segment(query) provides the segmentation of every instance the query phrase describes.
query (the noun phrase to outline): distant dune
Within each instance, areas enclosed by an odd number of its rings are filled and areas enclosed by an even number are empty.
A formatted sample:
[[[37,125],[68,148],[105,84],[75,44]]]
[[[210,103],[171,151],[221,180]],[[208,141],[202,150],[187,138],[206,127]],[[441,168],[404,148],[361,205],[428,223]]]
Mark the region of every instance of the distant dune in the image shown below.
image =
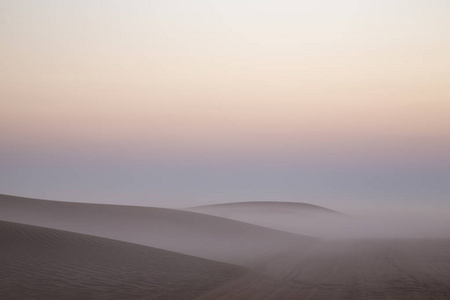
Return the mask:
[[[76,203],[41,200],[4,195],[0,195],[0,219],[8,221],[59,229],[109,238],[145,245],[215,260],[248,266],[255,266],[271,257],[296,248],[309,247],[313,238],[297,235],[218,217],[192,212],[169,209],[114,205]]]
[[[140,245],[80,234],[22,224],[0,221],[0,299],[10,300],[15,299],[177,299],[193,299],[241,277],[250,274],[244,268]]]
[[[328,237],[329,233],[336,234],[334,227],[339,226],[348,220],[348,216],[340,212],[323,207],[307,203],[287,202],[238,202],[234,203],[227,203],[199,206],[188,208],[185,210],[216,216],[249,223],[284,231],[321,237]]]
[[[342,213],[323,207],[307,203],[291,202],[271,202],[255,201],[253,202],[237,202],[206,205],[192,207],[187,210],[215,214],[227,217],[237,214],[246,213],[294,213],[299,215],[324,214],[337,214],[341,215]]]
[[[411,211],[406,207],[401,211],[391,212],[389,206],[384,205],[385,212],[374,213],[369,210],[364,213],[350,215],[326,208],[306,203],[280,202],[237,202],[193,207],[186,210],[222,217],[288,232],[316,237],[320,239],[351,238],[442,238],[446,239],[450,238],[450,217],[448,212],[442,211],[429,212],[425,211]]]

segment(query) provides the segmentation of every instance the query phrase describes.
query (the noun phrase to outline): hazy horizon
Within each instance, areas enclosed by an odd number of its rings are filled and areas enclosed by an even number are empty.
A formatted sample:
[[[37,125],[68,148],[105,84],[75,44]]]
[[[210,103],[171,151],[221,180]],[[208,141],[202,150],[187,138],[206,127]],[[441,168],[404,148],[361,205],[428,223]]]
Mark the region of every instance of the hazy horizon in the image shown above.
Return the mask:
[[[398,212],[436,214],[450,211],[450,132],[448,124],[450,113],[450,4],[446,1],[355,1],[217,1],[51,1],[0,0],[0,58],[2,71],[0,77],[0,193],[53,200],[138,205],[177,208],[206,204],[245,201],[283,201],[306,202],[346,212]]]

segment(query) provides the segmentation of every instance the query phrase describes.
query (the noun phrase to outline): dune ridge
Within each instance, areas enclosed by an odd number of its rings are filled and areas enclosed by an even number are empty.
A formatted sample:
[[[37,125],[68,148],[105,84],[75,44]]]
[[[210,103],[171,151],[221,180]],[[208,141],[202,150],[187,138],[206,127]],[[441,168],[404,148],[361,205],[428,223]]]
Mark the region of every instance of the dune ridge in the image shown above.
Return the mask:
[[[274,211],[281,210],[296,210],[306,212],[328,213],[343,214],[341,212],[320,206],[308,203],[297,202],[293,202],[259,201],[249,201],[245,202],[235,202],[204,205],[189,207],[188,210],[198,211],[219,210],[247,209],[260,210],[269,210]]]
[[[15,222],[88,234],[150,246],[224,262],[249,266],[257,265],[274,255],[297,248],[308,246],[313,238],[275,230],[254,225],[199,213],[171,209],[115,205],[78,203],[41,200],[4,195],[0,195],[0,220]]]

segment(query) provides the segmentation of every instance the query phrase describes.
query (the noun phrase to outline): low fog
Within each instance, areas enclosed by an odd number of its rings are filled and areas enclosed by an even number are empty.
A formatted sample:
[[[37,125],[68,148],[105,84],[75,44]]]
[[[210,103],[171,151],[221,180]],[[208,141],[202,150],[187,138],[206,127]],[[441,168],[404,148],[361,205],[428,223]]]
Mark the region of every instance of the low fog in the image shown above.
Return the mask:
[[[371,214],[366,215],[350,216],[342,217],[318,216],[296,220],[284,217],[260,216],[257,218],[253,216],[250,221],[253,223],[297,233],[301,233],[317,237],[330,239],[345,238],[446,238],[450,238],[450,216],[415,215]]]
[[[256,203],[253,207],[248,207],[244,209],[226,209],[214,205],[189,209],[196,211],[259,225],[293,233],[306,235],[324,239],[361,238],[417,238],[421,239],[428,238],[450,238],[450,215],[447,211],[440,212],[399,211],[391,212],[387,208],[385,212],[379,211],[375,213],[362,211],[350,214],[324,210],[321,206],[316,209],[291,209],[283,207],[283,203],[273,209],[269,210]]]

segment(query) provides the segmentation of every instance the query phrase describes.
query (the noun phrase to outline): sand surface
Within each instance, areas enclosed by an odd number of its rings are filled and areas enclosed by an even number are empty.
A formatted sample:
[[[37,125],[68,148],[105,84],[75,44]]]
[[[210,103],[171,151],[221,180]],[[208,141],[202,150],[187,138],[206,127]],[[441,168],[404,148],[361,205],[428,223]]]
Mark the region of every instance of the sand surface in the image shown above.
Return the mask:
[[[193,299],[247,273],[244,268],[144,246],[80,234],[15,223],[0,221],[0,299],[169,299]]]
[[[396,300],[413,299],[450,299],[450,240],[356,240],[319,242],[307,251],[295,251],[287,255],[283,255],[267,263],[265,272],[260,274],[240,267],[144,246],[86,235],[15,223],[0,221],[0,299],[205,299],[308,299],[315,300],[336,299],[341,300],[364,299],[392,299]]]
[[[207,294],[214,299],[270,299],[351,300],[356,299],[385,300],[422,300],[426,299],[443,300],[450,300],[450,240],[342,240],[325,242],[318,244],[307,253],[293,253],[289,256],[280,257],[279,261],[273,261],[272,268],[268,270],[279,280],[275,283],[269,283],[264,280],[253,277],[244,277]]]

